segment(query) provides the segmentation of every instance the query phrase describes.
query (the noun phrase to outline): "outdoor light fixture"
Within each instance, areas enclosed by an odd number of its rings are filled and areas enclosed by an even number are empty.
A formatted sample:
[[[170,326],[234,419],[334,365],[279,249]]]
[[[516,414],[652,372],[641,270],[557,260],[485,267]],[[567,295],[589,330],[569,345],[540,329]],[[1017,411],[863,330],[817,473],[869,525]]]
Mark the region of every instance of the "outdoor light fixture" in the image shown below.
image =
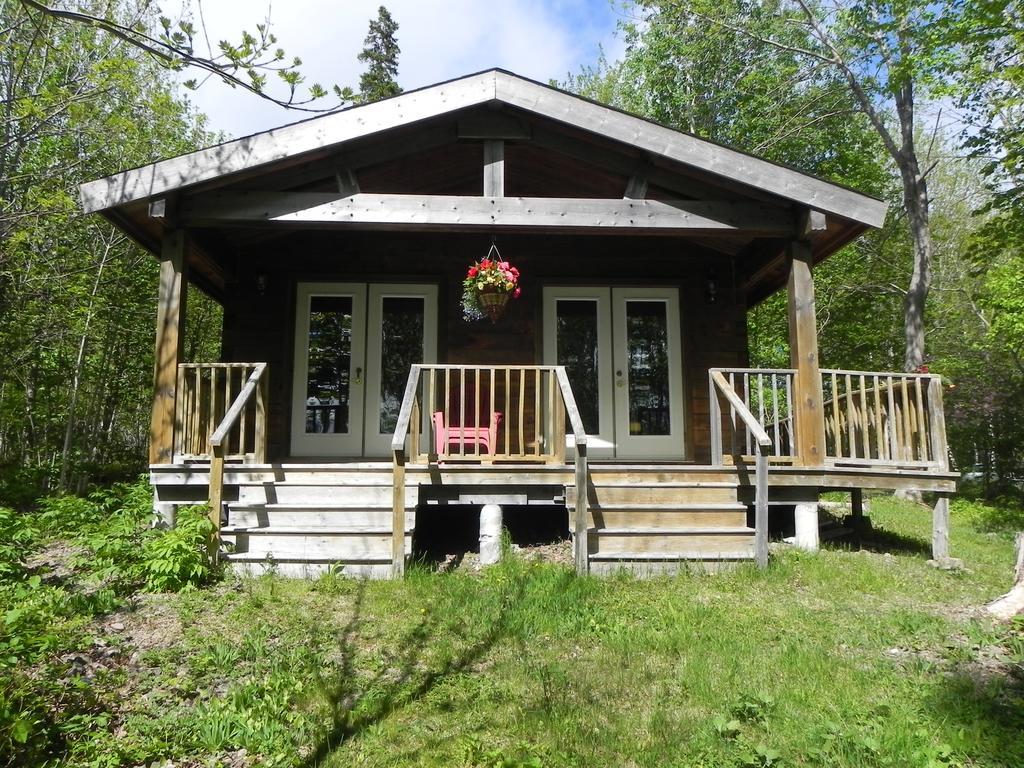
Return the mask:
[[[713,304],[717,303],[718,297],[718,277],[716,271],[709,272],[706,280],[705,293],[705,300],[707,304]]]

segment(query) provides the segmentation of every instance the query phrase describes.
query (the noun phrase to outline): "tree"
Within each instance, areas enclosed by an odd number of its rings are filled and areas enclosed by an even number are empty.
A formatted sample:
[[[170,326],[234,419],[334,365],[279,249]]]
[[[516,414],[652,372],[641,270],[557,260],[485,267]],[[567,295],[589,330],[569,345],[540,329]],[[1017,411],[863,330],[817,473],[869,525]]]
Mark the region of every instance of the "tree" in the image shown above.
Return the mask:
[[[26,11],[19,2],[0,6],[0,358],[0,466],[0,497],[11,473],[32,476],[35,494],[48,484],[74,487],[112,465],[139,468],[147,431],[156,271],[156,263],[125,236],[95,216],[83,217],[77,205],[77,185],[82,181],[186,151],[212,140],[168,82],[168,73],[137,48],[86,24],[67,24]],[[141,4],[118,6],[125,20],[146,18]],[[209,304],[198,300],[189,306],[204,314]]]
[[[367,36],[364,41],[364,48],[357,58],[368,66],[360,77],[358,101],[362,103],[379,100],[400,94],[402,90],[397,81],[399,49],[395,36],[398,26],[385,6],[380,6],[376,20],[371,20]]]
[[[833,0],[820,4],[806,0],[780,0],[775,13],[786,25],[804,28],[809,45],[796,45],[773,29],[767,34],[749,17],[738,22],[699,2],[671,3],[690,18],[737,31],[762,44],[796,55],[808,71],[827,68],[841,77],[860,111],[869,121],[897,169],[902,184],[902,200],[913,242],[913,265],[904,301],[904,368],[912,371],[924,364],[925,334],[925,308],[932,280],[933,245],[929,217],[927,146],[919,145],[917,121],[922,103],[949,93],[952,84],[966,67],[966,54],[977,37],[988,38],[991,19],[1000,15],[1006,2],[966,3],[961,0]]]
[[[216,54],[211,48],[205,56],[196,50],[196,36],[208,40],[205,28],[198,28],[187,18],[176,23],[166,16],[159,16],[157,30],[145,19],[150,3],[141,4],[136,15],[124,14],[126,6],[118,1],[83,3],[62,2],[48,3],[37,0],[16,0],[37,23],[45,17],[73,25],[83,25],[99,30],[148,54],[163,66],[173,70],[195,69],[221,80],[232,87],[239,87],[286,108],[311,112],[331,111],[354,97],[351,89],[331,86],[337,102],[319,106],[312,105],[328,95],[328,90],[318,83],[311,84],[303,96],[298,89],[305,79],[301,72],[301,59],[296,57],[289,59],[272,32],[269,19],[257,25],[255,33],[244,29],[237,42],[218,40]],[[285,87],[285,95],[278,95],[269,87],[268,74],[276,77]],[[184,84],[189,88],[197,88],[201,81],[191,78]]]

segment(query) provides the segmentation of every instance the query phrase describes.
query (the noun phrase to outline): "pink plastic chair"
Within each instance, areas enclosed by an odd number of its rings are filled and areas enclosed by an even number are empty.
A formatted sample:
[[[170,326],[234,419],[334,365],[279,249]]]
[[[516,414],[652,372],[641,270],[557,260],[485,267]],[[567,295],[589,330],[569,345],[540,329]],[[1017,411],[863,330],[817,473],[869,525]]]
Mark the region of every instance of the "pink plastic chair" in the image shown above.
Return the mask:
[[[491,414],[489,426],[451,426],[444,424],[444,412],[438,411],[432,415],[435,439],[435,450],[438,456],[450,457],[456,456],[461,458],[463,453],[467,457],[476,456],[476,446],[479,445],[480,455],[493,455],[497,444],[497,431],[503,415],[498,411]],[[461,446],[462,454],[458,453]],[[450,446],[455,446],[453,451]]]

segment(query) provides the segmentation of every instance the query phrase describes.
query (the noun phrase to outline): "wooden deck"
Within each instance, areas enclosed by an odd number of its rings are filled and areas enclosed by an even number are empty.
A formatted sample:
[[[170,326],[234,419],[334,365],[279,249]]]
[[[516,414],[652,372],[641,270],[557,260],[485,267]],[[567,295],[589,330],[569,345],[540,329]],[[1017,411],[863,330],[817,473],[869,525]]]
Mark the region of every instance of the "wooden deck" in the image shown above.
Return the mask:
[[[301,577],[318,575],[331,567],[354,576],[385,578],[393,572],[393,464],[388,461],[291,460],[279,463],[225,464],[222,540],[226,559],[248,572],[259,573],[272,564],[279,573]],[[747,524],[756,481],[752,466],[708,466],[682,462],[628,463],[607,461],[589,464],[587,491],[587,564],[589,572],[600,573],[625,568],[648,573],[754,559],[754,530]],[[408,465],[404,471],[404,555],[409,556],[418,520],[440,504],[498,504],[536,506],[538,514],[564,516],[575,536],[573,517],[577,492],[573,465],[503,464]],[[820,491],[866,489],[909,489],[947,493],[955,491],[957,474],[923,469],[776,466],[767,474],[771,507],[816,501]],[[209,493],[210,463],[194,462],[150,467],[157,505],[168,516],[179,505],[206,502]]]

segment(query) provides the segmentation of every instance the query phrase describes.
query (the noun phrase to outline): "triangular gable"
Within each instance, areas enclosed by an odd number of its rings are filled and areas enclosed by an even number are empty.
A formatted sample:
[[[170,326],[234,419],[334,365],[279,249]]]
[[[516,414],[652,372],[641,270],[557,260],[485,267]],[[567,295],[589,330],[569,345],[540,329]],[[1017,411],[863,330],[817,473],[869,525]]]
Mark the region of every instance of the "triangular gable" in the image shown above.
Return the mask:
[[[678,163],[714,177],[726,179],[824,213],[835,215],[862,225],[878,227],[884,222],[886,203],[796,170],[773,163],[501,70],[495,69],[409,92],[378,102],[357,106],[232,141],[84,184],[79,188],[84,211],[102,211],[245,172],[337,148],[347,142],[472,107],[495,102],[610,139],[669,162]]]

